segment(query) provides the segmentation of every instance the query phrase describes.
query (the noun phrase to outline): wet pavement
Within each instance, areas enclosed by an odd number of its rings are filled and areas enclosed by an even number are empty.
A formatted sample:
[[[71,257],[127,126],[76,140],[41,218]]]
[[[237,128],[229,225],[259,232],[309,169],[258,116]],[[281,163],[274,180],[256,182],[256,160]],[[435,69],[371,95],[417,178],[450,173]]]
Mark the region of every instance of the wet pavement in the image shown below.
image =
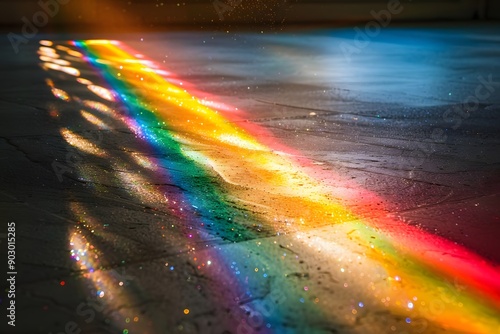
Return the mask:
[[[1,324],[4,333],[192,333],[500,333],[499,211],[500,25],[430,24],[423,26],[394,26],[361,41],[355,29],[290,29],[280,33],[261,31],[185,32],[94,35],[66,34],[38,36],[15,54],[6,40],[2,42],[1,120],[1,218],[16,225],[16,328]],[[2,295],[2,308],[9,299]]]

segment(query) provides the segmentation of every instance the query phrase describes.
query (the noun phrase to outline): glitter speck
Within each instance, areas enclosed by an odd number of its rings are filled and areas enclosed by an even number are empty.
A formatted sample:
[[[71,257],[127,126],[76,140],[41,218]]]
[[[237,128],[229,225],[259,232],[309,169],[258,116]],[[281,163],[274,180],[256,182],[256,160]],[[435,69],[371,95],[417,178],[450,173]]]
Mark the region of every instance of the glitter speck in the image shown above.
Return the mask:
[[[364,307],[364,304],[361,302],[359,302],[358,305],[361,309],[362,308]]]
[[[408,302],[407,306],[409,307],[407,308],[413,309],[414,305],[412,302]]]
[[[185,310],[184,308],[184,314],[186,315],[190,313],[190,310],[186,308]]]
[[[411,319],[410,318],[406,318],[406,323],[411,323]]]

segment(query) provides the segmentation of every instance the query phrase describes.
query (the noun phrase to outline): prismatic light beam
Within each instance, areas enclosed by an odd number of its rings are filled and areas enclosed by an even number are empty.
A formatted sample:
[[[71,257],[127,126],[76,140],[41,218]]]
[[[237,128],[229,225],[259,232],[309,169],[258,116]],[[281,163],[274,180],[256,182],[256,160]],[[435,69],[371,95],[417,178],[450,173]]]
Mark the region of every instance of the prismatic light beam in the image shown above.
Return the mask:
[[[352,195],[339,201],[339,192],[333,196],[331,188],[310,174],[310,170],[292,156],[276,150],[274,144],[255,135],[251,127],[244,128],[231,121],[230,117],[212,107],[216,103],[209,103],[192,95],[179,83],[167,80],[153,63],[137,57],[121,43],[106,40],[73,41],[80,50],[80,55],[100,71],[112,89],[89,84],[89,90],[108,102],[120,101],[128,108],[131,118],[127,122],[140,138],[150,143],[159,150],[174,152],[185,159],[185,167],[177,174],[172,175],[173,183],[188,180],[191,173],[215,173],[219,181],[202,184],[186,184],[186,199],[196,208],[205,209],[231,201],[239,208],[252,210],[254,219],[266,230],[295,236],[297,243],[315,249],[322,249],[322,257],[362,254],[365,259],[359,279],[360,285],[370,286],[371,298],[410,324],[417,313],[441,328],[460,331],[464,328],[477,333],[491,333],[499,328],[500,286],[500,273],[493,265],[466,249],[444,239],[384,216],[381,210],[364,210],[350,202]],[[69,143],[94,154],[105,155],[103,151],[90,145],[69,130],[62,130],[62,134]],[[250,240],[257,235],[241,222],[233,237],[234,241]],[[390,276],[385,285],[375,284],[373,279],[381,269]],[[58,66],[48,65],[47,69],[61,71],[78,77],[79,72],[65,69],[66,64],[59,62]],[[358,187],[354,191],[373,202],[378,196]],[[429,307],[435,299],[445,300],[445,307],[438,312]],[[52,50],[44,49],[43,56],[48,60],[57,58]],[[318,306],[319,312],[327,317],[334,311]],[[210,267],[217,257],[214,253],[213,258],[204,260],[203,266]],[[141,165],[152,166],[151,162],[134,155]],[[82,113],[87,120],[96,124],[102,124],[88,114]],[[352,314],[365,307],[364,302],[358,302]],[[149,192],[138,191],[138,196],[147,197]],[[233,210],[230,205],[224,205],[225,213]],[[225,255],[219,253],[218,260],[223,264]],[[132,182],[128,176],[123,182]],[[455,279],[454,285],[447,282]],[[207,215],[207,221],[214,221]],[[310,287],[302,287],[306,292]]]

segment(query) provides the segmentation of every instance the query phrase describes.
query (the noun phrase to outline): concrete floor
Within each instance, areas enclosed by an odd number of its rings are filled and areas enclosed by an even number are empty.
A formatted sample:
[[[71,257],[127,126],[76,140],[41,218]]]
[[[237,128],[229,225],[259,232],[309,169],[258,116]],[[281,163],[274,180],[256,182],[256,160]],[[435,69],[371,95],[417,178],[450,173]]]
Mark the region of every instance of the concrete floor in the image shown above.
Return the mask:
[[[39,35],[15,54],[5,38],[1,43],[0,121],[0,200],[2,220],[16,222],[17,273],[15,330],[3,321],[1,333],[141,333],[500,333],[499,209],[500,25],[429,24],[420,26],[394,26],[360,43],[355,29],[291,29],[281,33],[232,31],[96,35],[70,34]],[[67,41],[103,38],[121,41],[111,47]],[[227,135],[214,138],[207,131],[213,129]],[[202,114],[193,113],[203,105],[209,108]],[[168,80],[159,83],[154,71]]]

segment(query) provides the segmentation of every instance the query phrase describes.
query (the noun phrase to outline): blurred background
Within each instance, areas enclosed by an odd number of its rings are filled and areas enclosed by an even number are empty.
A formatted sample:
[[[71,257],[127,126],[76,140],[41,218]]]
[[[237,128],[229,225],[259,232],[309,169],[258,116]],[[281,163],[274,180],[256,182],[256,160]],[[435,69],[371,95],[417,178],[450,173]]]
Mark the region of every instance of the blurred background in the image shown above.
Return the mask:
[[[237,24],[282,23],[298,24],[303,23],[326,24],[341,24],[372,19],[371,11],[385,10],[391,1],[370,0],[205,0],[39,0],[1,0],[0,21],[2,25],[19,25],[23,16],[30,18],[28,13],[34,14],[44,6],[55,8],[54,1],[56,1],[64,15],[54,15],[44,27],[44,29],[63,26],[71,27],[118,28],[138,29],[145,28],[153,29],[168,25],[192,25],[201,29],[207,25]],[[500,1],[494,0],[401,0],[404,10],[392,19],[399,21],[450,20],[484,20],[500,18]]]

